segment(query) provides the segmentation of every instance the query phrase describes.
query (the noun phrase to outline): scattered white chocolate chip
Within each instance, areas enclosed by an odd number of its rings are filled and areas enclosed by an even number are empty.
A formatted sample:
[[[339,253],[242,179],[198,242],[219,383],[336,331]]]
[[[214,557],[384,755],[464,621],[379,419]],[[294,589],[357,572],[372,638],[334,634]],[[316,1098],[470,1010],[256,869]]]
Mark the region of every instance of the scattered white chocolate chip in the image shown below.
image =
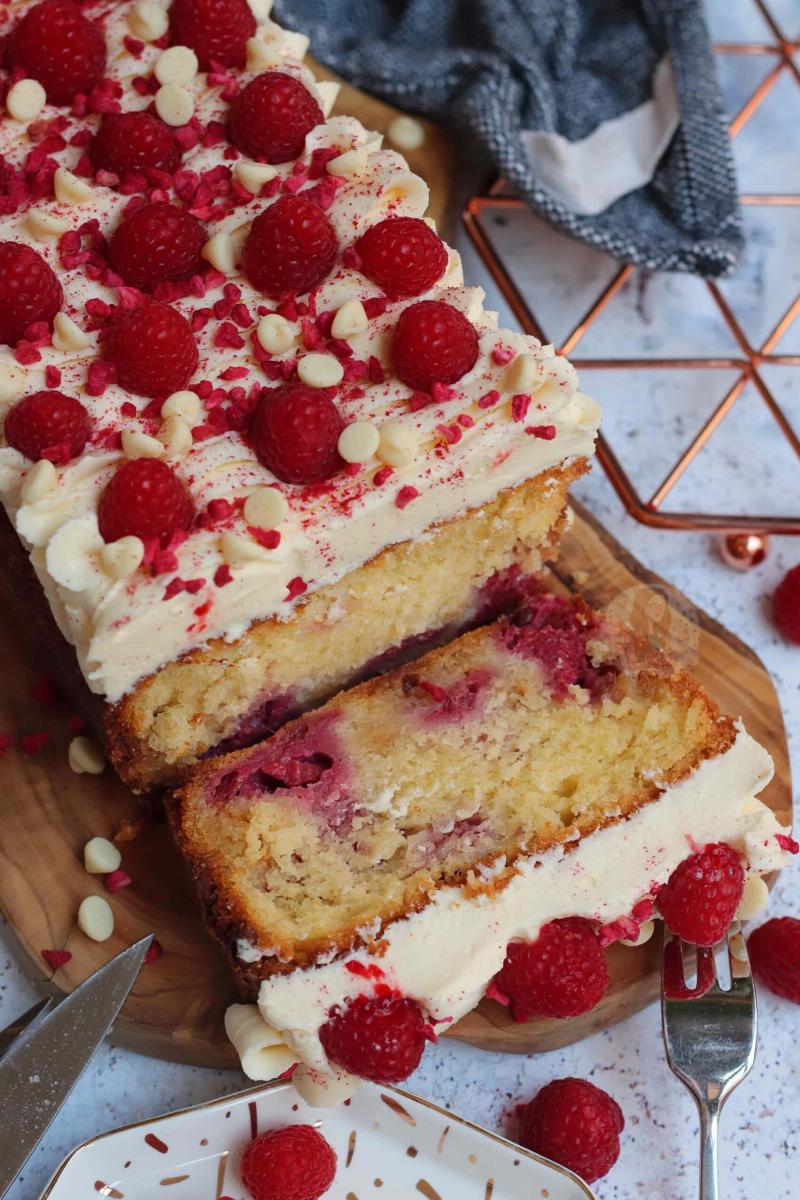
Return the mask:
[[[237,272],[238,253],[241,248],[230,234],[224,231],[220,231],[212,236],[205,244],[201,251],[201,256],[215,268],[227,277],[234,276]]]
[[[405,152],[417,150],[423,145],[426,136],[425,129],[419,121],[407,115],[400,115],[391,122],[387,130],[387,135],[390,141],[399,149]]]
[[[235,164],[233,172],[237,182],[249,192],[255,195],[259,193],[262,187],[276,176],[278,170],[272,165],[241,160]]]
[[[753,874],[746,879],[739,905],[735,914],[736,919],[742,921],[749,921],[756,917],[767,907],[769,900],[769,888],[761,875]]]
[[[166,34],[168,27],[168,18],[165,8],[151,0],[138,0],[127,12],[128,25],[134,37],[147,42],[156,41]]]
[[[54,173],[53,182],[56,199],[62,203],[81,206],[90,203],[93,198],[93,188],[85,181],[63,167],[58,167]]]
[[[192,429],[184,419],[176,416],[171,416],[166,419],[158,431],[157,438],[163,444],[166,457],[170,459],[179,458],[188,453],[193,444]]]
[[[327,171],[334,176],[349,177],[363,174],[367,166],[368,152],[367,148],[363,145],[342,153],[327,163]]]
[[[410,464],[416,456],[418,451],[418,443],[416,433],[412,427],[401,421],[390,421],[382,425],[379,432],[379,443],[376,456],[382,461],[394,467],[400,467]]]
[[[338,452],[347,463],[364,463],[374,456],[378,448],[380,437],[377,427],[368,421],[356,421],[346,426],[338,438]]]
[[[101,751],[89,738],[82,736],[77,736],[70,742],[68,750],[68,760],[71,770],[78,774],[84,773],[94,775],[100,775],[105,768],[105,759]],[[117,867],[106,868],[111,871]]]
[[[295,331],[292,325],[283,317],[273,312],[262,317],[257,328],[257,337],[260,344],[268,353],[275,355],[283,354],[293,346],[295,339]]]
[[[172,84],[183,86],[190,84],[196,77],[199,65],[197,57],[192,49],[184,45],[174,45],[162,52],[154,67],[154,74],[159,83],[163,85]]]
[[[223,561],[230,567],[238,567],[254,561],[263,561],[269,557],[268,551],[253,539],[226,530],[221,536],[219,544]]]
[[[171,417],[179,417],[191,426],[195,425],[200,418],[202,407],[199,396],[191,390],[181,390],[171,394],[164,402],[161,408],[161,415],[165,420]]]
[[[6,98],[6,107],[9,114],[13,119],[23,122],[33,121],[40,114],[46,103],[46,95],[44,87],[37,80],[25,78],[20,80],[11,87]]]
[[[226,1033],[240,1058],[243,1072],[250,1078],[256,1080],[270,1080],[278,1077],[296,1063],[297,1055],[286,1046],[277,1032],[265,1022],[256,1004],[232,1004],[226,1011],[224,1020]]]
[[[107,874],[119,869],[122,859],[119,849],[108,839],[97,836],[89,840],[84,847],[84,864],[86,871],[92,874]]]
[[[63,312],[59,312],[55,316],[53,326],[53,334],[52,341],[55,348],[63,353],[85,349],[89,344],[90,338],[76,323],[73,319]]]
[[[504,376],[502,386],[503,390],[515,394],[528,394],[541,385],[544,377],[544,373],[542,365],[534,355],[529,353],[523,353],[516,356],[509,365]]]
[[[100,551],[101,564],[105,573],[115,580],[125,578],[135,572],[141,564],[144,558],[145,549],[143,541],[135,535],[128,535],[110,543],[105,544]]]
[[[362,302],[357,299],[349,299],[343,303],[336,313],[331,326],[331,333],[334,338],[343,339],[365,332],[368,327],[368,318]]]
[[[179,85],[170,83],[161,86],[155,96],[155,108],[160,118],[168,125],[172,127],[179,127],[188,123],[192,118],[194,111],[194,102],[191,94]]]
[[[59,237],[71,227],[69,221],[45,210],[34,207],[29,210],[25,218],[25,227],[32,236],[38,240],[43,240],[49,238]]]
[[[34,503],[55,490],[58,483],[58,476],[54,464],[45,458],[35,463],[28,473],[20,491],[21,500],[25,503]]]
[[[248,496],[244,505],[243,514],[247,524],[256,528],[267,530],[273,530],[287,518],[289,511],[288,503],[282,493],[273,487],[263,487],[257,489]]]
[[[281,64],[281,57],[277,45],[268,43],[259,37],[253,36],[246,40],[246,70],[251,71],[261,71]]]
[[[138,431],[124,430],[121,435],[122,451],[127,459],[147,458],[161,458],[164,453],[164,445],[159,439]]]
[[[102,942],[111,937],[114,929],[114,916],[110,905],[102,896],[92,895],[85,898],[81,903],[78,910],[77,919],[78,926],[86,936],[95,941]]]
[[[655,927],[655,922],[651,920],[645,922],[640,925],[637,937],[634,939],[621,939],[622,944],[629,947],[637,947],[645,944],[652,938]]]
[[[351,1097],[361,1087],[362,1079],[331,1063],[330,1072],[323,1072],[301,1063],[292,1075],[292,1082],[297,1092],[305,1102],[314,1107],[329,1107],[340,1104]]]
[[[27,373],[24,367],[11,359],[3,357],[0,361],[0,404],[9,404],[17,400],[26,391]]]
[[[344,377],[344,368],[339,359],[330,354],[311,352],[300,359],[297,369],[299,379],[308,386],[316,388],[322,388],[336,386]]]

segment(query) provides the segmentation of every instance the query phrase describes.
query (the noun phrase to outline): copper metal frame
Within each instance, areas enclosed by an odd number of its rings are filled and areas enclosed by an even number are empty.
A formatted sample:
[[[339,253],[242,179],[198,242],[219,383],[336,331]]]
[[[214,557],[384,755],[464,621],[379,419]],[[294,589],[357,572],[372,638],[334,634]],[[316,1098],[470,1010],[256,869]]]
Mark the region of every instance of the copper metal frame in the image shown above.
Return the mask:
[[[582,359],[572,355],[591,325],[637,269],[628,264],[622,267],[569,333],[558,351],[570,355],[576,367],[590,369],[658,370],[668,368],[736,369],[738,376],[725,396],[649,498],[643,499],[605,436],[600,434],[597,457],[629,513],[645,525],[660,528],[730,532],[800,534],[800,514],[780,516],[667,511],[662,506],[669,493],[727,415],[748,383],[752,384],[778,424],[795,454],[800,458],[800,439],[767,385],[760,368],[772,364],[800,366],[800,355],[776,354],[777,345],[800,313],[799,294],[760,347],[752,346],[717,285],[711,279],[704,282],[741,352],[741,357],[650,359]],[[487,209],[524,209],[525,201],[505,194],[503,180],[498,180],[485,196],[471,197],[463,214],[464,225],[480,257],[523,329],[544,341],[549,341],[533,312],[494,249],[482,218]],[[717,54],[774,56],[775,64],[728,126],[731,138],[736,137],[786,71],[800,88],[800,70],[793,57],[800,48],[800,41],[785,38],[763,0],[753,0],[776,40],[766,43],[724,43],[715,45]],[[744,194],[739,198],[744,206],[800,206],[800,194]]]

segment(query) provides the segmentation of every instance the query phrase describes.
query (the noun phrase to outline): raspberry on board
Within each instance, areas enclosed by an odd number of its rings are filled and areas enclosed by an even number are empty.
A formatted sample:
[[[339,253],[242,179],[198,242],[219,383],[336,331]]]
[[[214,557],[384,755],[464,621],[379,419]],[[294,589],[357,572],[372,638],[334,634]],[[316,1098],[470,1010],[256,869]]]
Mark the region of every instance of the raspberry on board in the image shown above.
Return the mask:
[[[189,527],[193,517],[193,506],[185,489],[172,468],[158,459],[139,458],[125,462],[112,477],[101,495],[98,507],[98,522],[100,533],[106,542],[112,542],[126,536],[137,536],[146,542]]]
[[[246,43],[256,32],[256,21],[247,0],[173,0],[169,13],[169,36],[171,45],[185,45],[195,51],[201,70],[209,70],[213,64],[225,68],[240,68],[245,66],[247,54]]]
[[[338,250],[338,242],[333,226],[324,211],[317,205],[303,196],[290,196],[281,197],[254,220],[244,248],[243,270],[250,283],[268,297],[279,298],[291,292],[305,292],[321,283],[329,274]]]
[[[179,148],[169,127],[158,118],[146,112],[106,113],[89,147],[89,155],[94,166],[114,173],[121,177],[150,170],[173,172],[179,165],[181,156]]]
[[[494,979],[496,989],[509,998],[513,1019],[522,1022],[534,1015],[557,1017],[572,1017],[591,1010],[598,1004],[608,986],[609,978],[603,953],[595,930],[589,921],[577,916],[553,921],[543,926],[536,940],[530,943],[510,942],[503,966]]]
[[[6,62],[9,67],[21,69],[27,77],[35,79],[44,87],[49,103],[56,105],[69,105],[77,93],[87,93],[102,77],[106,63],[106,44],[102,31],[85,17],[75,0],[43,0],[28,11],[11,31],[6,44]]]
[[[782,581],[774,592],[772,605],[774,622],[779,631],[788,641],[800,645],[800,564],[789,570]]]
[[[27,245],[11,242],[0,242],[0,343],[12,345],[22,338],[30,325],[42,321],[50,324],[62,305],[63,295],[61,286],[55,274],[39,253]]]
[[[401,381],[417,391],[430,392],[435,383],[447,385],[455,383],[475,365],[479,351],[478,336],[474,327],[465,315],[448,303],[441,301],[420,301],[406,308],[399,317],[393,336],[391,354],[394,370]]]
[[[9,410],[5,420],[4,431],[6,442],[33,461],[45,458],[57,463],[66,463],[81,453],[91,433],[90,417],[85,407],[78,399],[57,391],[42,390],[26,396]]]
[[[398,996],[374,997],[363,995],[351,1000],[344,1009],[334,1007],[319,1032],[321,1043],[330,1061],[354,1074],[377,1083],[393,1083],[406,1079],[418,1066],[427,1041],[433,1035],[415,1001]]]
[[[336,1154],[321,1133],[312,1126],[301,1124],[263,1132],[246,1147],[242,1159],[240,1176],[254,1200],[316,1200],[329,1190],[335,1178],[337,1163]]]
[[[444,273],[448,263],[448,253],[441,239],[422,219],[409,217],[389,217],[371,226],[356,243],[362,271],[371,281],[391,296],[408,297],[419,295],[434,286]]]
[[[204,265],[200,253],[207,239],[207,232],[201,222],[187,210],[167,202],[157,201],[141,205],[124,217],[112,235],[109,247],[109,255],[112,266],[128,285],[144,290],[150,290],[159,283],[190,278],[201,271]]]
[[[185,387],[197,367],[198,352],[191,326],[184,316],[171,306],[154,300],[147,300],[136,308],[126,313],[106,331],[103,341],[103,357],[114,366],[118,383],[129,391],[151,397],[166,396]]]
[[[741,899],[744,883],[744,871],[738,854],[732,847],[721,843],[711,843],[679,864],[658,894],[658,906],[665,923],[672,932],[689,943],[701,946],[711,946],[725,935]]]
[[[272,389],[264,389],[251,421],[250,436],[253,447],[261,463],[282,481],[297,484],[311,484],[327,479],[344,465],[338,450],[338,439],[344,427],[344,420],[333,402],[319,391],[301,384],[288,384]]]
[[[606,1175],[617,1160],[620,1152],[620,1134],[624,1127],[624,1117],[618,1104],[610,1095],[590,1082],[572,1077],[552,1081],[543,1087],[530,1102],[518,1108],[521,1144],[571,1170],[590,1183]]]
[[[282,72],[268,70],[258,75],[243,89],[232,103],[229,120],[230,138],[240,150],[251,157],[273,164],[288,162],[298,157],[303,151],[306,135],[317,125],[324,121],[324,115],[318,102],[300,81]]]
[[[751,933],[748,939],[748,949],[755,978],[776,994],[800,1005],[800,920],[791,916],[770,919]]]

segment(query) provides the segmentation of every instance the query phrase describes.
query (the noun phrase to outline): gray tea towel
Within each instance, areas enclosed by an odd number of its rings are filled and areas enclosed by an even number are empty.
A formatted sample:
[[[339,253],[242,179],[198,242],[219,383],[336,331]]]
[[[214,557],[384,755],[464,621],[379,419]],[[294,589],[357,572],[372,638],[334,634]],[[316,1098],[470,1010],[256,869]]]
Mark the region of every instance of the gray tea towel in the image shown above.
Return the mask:
[[[715,277],[733,270],[743,244],[733,165],[702,0],[275,0],[278,20],[311,36],[313,54],[352,82],[402,108],[447,121],[475,140],[532,208],[556,227],[624,261],[654,269],[678,269]]]

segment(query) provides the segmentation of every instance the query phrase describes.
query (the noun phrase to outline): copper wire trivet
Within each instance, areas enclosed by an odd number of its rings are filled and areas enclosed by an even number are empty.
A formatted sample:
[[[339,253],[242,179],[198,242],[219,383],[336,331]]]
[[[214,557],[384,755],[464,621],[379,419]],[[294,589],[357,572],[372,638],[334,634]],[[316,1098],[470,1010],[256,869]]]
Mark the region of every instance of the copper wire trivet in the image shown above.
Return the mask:
[[[741,352],[741,357],[683,358],[582,359],[572,354],[592,324],[638,268],[623,265],[557,349],[569,355],[577,368],[639,371],[667,369],[735,369],[738,377],[649,498],[643,498],[604,434],[599,435],[597,457],[629,513],[643,524],[659,528],[737,532],[800,534],[800,515],[780,516],[671,511],[662,507],[672,489],[732,409],[749,382],[767,406],[792,449],[800,460],[800,439],[764,379],[761,369],[764,365],[800,366],[800,355],[776,354],[776,347],[800,313],[800,294],[796,297],[760,347],[753,347],[714,281],[703,281]],[[523,199],[502,194],[504,183],[498,179],[486,195],[471,197],[463,214],[463,222],[475,248],[522,328],[546,343],[549,339],[495,249],[482,218],[487,209],[525,209]],[[800,70],[793,57],[800,44],[785,37],[763,0],[752,0],[774,35],[773,43],[717,43],[714,50],[721,55],[774,55],[777,61],[729,125],[730,138],[736,137],[786,71],[800,88]],[[741,194],[741,204],[751,206],[799,206],[800,194]]]

